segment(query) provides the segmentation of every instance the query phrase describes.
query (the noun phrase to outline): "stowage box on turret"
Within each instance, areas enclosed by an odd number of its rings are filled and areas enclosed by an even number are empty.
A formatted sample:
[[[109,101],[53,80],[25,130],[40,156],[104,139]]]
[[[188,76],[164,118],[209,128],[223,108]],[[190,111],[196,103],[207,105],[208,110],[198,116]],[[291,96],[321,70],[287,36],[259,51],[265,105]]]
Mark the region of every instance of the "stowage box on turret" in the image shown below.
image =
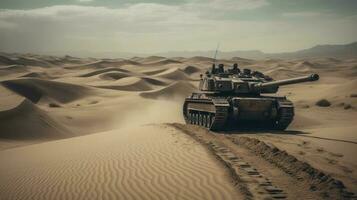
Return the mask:
[[[183,113],[186,123],[207,127],[211,130],[223,130],[230,127],[244,126],[248,124],[251,126],[263,127],[268,129],[285,130],[292,121],[294,116],[294,107],[291,101],[284,96],[268,95],[267,94],[277,93],[279,86],[310,81],[315,81],[319,79],[318,74],[313,74],[301,77],[276,81],[260,72],[247,69],[240,70],[235,63],[231,69],[225,70],[223,64],[219,64],[218,68],[213,65],[211,70],[202,75],[199,84],[199,92],[193,93],[185,99],[183,107]]]

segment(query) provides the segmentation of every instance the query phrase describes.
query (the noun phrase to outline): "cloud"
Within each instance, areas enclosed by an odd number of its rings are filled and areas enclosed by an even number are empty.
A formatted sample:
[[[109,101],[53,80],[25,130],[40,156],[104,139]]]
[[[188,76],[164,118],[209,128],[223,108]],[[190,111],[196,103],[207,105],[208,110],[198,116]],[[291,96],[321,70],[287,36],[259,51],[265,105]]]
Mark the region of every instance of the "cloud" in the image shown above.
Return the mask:
[[[287,17],[305,17],[303,18],[308,17],[315,17],[324,15],[323,13],[319,12],[291,12],[289,13],[282,13],[282,16]]]
[[[34,30],[40,27],[56,28],[63,27],[63,32],[69,32],[77,30],[90,30],[98,33],[114,31],[115,32],[141,32],[141,30],[147,32],[157,31],[163,28],[169,28],[168,26],[182,25],[192,23],[196,17],[193,13],[187,13],[174,6],[170,6],[157,4],[136,4],[125,8],[113,9],[104,7],[78,6],[73,5],[69,6],[55,6],[29,10],[5,10],[0,13],[0,21],[9,24],[13,24],[13,27],[18,27],[19,29]],[[93,32],[89,32],[87,34],[93,34]]]
[[[78,0],[78,2],[84,3],[93,2],[95,0]]]
[[[219,16],[228,12],[237,13],[246,10],[252,10],[267,6],[267,0],[213,0],[207,1],[195,0],[185,4],[169,5],[154,3],[145,3],[127,4],[119,8],[113,8],[93,6],[73,5],[60,5],[27,10],[0,10],[0,51],[26,51],[31,52],[46,51],[106,51],[119,52],[117,51],[148,53],[173,50],[190,50],[213,49],[218,41],[222,43],[222,50],[247,49],[257,49],[274,51],[289,50],[311,46],[312,41],[318,42],[330,39],[338,39],[339,34],[344,33],[344,39],[355,38],[357,28],[349,28],[349,33],[345,34],[346,27],[353,27],[353,19],[347,19],[343,22],[325,20],[318,24],[312,24],[307,21],[300,22],[296,20],[289,20],[293,17],[306,16],[314,17],[312,13],[285,13],[282,19],[274,20],[267,20],[241,21],[237,19],[223,19]]]
[[[29,51],[42,49],[57,50],[64,51],[70,49],[81,50],[94,47],[96,50],[101,51],[108,49],[115,50],[129,51],[135,49],[128,49],[132,46],[136,49],[148,43],[156,43],[166,35],[173,35],[184,34],[185,30],[193,31],[198,27],[202,28],[202,22],[195,13],[184,11],[180,7],[157,4],[134,4],[125,7],[114,9],[104,7],[82,6],[71,5],[61,6],[54,6],[28,10],[0,10],[0,41],[2,50],[12,51],[20,49],[24,51]]]
[[[215,13],[209,11],[230,11],[249,10],[259,8],[268,5],[268,4],[267,0],[208,0],[210,1],[204,0],[194,0],[189,3],[188,3],[183,6],[189,9],[189,8],[202,12],[208,12],[212,14],[214,14]]]

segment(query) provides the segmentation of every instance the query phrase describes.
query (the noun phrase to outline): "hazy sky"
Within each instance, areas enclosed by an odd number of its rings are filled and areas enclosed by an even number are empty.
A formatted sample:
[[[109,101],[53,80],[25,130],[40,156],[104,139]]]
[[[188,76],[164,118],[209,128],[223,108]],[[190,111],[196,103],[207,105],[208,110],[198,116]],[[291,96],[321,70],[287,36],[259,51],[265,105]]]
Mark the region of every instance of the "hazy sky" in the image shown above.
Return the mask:
[[[259,49],[268,52],[292,51],[313,46],[317,44],[339,44],[357,41],[357,0],[190,0],[95,0],[0,0],[0,51],[15,52],[75,52],[80,51],[153,53],[157,52],[190,50],[213,50],[220,41],[222,51]]]

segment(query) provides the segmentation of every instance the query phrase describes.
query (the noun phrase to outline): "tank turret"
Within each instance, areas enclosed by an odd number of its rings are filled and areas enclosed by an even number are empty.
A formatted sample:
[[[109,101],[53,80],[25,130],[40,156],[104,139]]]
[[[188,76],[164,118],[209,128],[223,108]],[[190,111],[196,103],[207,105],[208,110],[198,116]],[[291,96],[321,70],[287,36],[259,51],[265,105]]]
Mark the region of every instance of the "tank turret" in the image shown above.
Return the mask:
[[[224,70],[224,64],[219,64],[217,69],[213,64],[211,71],[207,71],[205,75],[201,75],[199,86],[199,91],[186,98],[183,107],[183,112],[186,123],[194,124],[206,127],[212,130],[223,130],[229,127],[243,126],[251,124],[255,126],[263,126],[270,129],[282,130],[286,129],[293,119],[294,113],[294,105],[284,96],[268,96],[269,93],[278,93],[279,86],[319,80],[319,76],[315,74],[294,78],[282,80],[274,80],[270,77],[258,71],[253,71],[249,69],[239,70],[238,64],[234,64],[231,69]]]
[[[274,93],[278,92],[279,86],[294,84],[311,81],[315,81],[319,79],[319,77],[317,74],[313,74],[301,77],[283,80],[279,80],[275,81],[269,77],[258,71],[253,71],[249,69],[245,69],[244,68],[242,72],[235,63],[232,68],[226,71],[225,72],[224,67],[221,63],[218,69],[213,66],[211,72],[212,73],[206,73],[205,76],[201,75],[201,78],[199,88],[202,91],[220,92],[225,93],[229,92],[239,94],[247,94],[268,93]]]

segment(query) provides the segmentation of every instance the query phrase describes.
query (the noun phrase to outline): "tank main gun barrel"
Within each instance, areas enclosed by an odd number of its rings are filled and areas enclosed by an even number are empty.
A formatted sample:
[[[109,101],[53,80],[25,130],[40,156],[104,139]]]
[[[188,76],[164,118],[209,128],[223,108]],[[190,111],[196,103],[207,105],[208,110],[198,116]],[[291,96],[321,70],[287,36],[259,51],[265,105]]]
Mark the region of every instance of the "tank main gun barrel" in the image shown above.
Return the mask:
[[[263,83],[255,84],[254,87],[256,89],[262,89],[271,87],[275,87],[285,85],[294,84],[299,83],[312,81],[316,81],[319,79],[319,75],[317,74],[312,74],[310,75],[294,78],[282,80],[274,81]]]

